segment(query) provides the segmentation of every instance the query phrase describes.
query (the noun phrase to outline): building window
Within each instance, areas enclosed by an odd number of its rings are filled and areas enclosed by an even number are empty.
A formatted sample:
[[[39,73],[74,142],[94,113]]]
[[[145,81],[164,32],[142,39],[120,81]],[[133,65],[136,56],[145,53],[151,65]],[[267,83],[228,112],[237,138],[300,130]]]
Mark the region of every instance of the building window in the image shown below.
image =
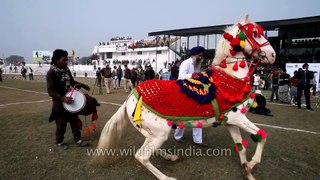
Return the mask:
[[[124,56],[127,54],[124,52],[122,52],[121,55]]]
[[[157,54],[162,54],[162,51],[161,50],[157,50],[156,53]]]
[[[142,55],[142,51],[138,51],[137,53],[138,55]]]
[[[107,52],[107,59],[112,59],[112,52]]]

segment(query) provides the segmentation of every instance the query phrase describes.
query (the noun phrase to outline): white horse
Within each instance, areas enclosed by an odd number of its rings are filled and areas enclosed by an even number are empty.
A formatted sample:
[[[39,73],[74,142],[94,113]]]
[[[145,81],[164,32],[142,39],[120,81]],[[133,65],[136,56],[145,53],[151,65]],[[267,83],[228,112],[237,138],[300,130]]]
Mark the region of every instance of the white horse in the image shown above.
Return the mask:
[[[251,91],[250,80],[249,78],[254,70],[254,66],[258,63],[274,63],[275,59],[275,52],[263,35],[263,29],[254,23],[250,22],[248,15],[238,23],[226,29],[224,35],[219,41],[211,70],[215,76],[209,77],[209,80],[215,88],[215,98],[219,100],[213,105],[214,99],[208,103],[201,104],[197,103],[185,94],[175,95],[164,103],[159,95],[162,91],[166,91],[165,85],[175,86],[176,81],[155,80],[147,81],[139,85],[107,123],[102,131],[97,149],[107,149],[114,148],[119,144],[130,122],[145,137],[145,141],[134,157],[159,179],[176,179],[167,176],[159,170],[149,161],[150,157],[153,153],[158,153],[163,157],[168,160],[174,161],[178,159],[177,155],[167,153],[160,149],[161,145],[166,141],[172,128],[188,126],[205,128],[222,124],[226,125],[235,144],[235,147],[239,154],[241,163],[245,171],[245,176],[250,179],[254,179],[251,173],[252,168],[261,161],[262,152],[266,141],[266,133],[248,120],[245,114],[254,101],[254,95]],[[185,116],[177,117],[179,114],[175,106],[167,107],[171,105],[176,105],[180,101],[186,101],[188,107],[194,105],[194,111],[185,110],[179,113],[192,113],[197,114],[197,108],[210,108],[204,112],[211,115],[198,117]],[[252,135],[253,140],[257,142],[256,152],[250,161],[247,161],[246,152],[247,142],[241,136],[239,127]],[[199,93],[206,94],[210,93],[208,85]],[[171,88],[165,92],[169,95],[175,91],[181,91]],[[168,111],[168,107],[171,111],[166,114],[162,114],[158,110]],[[222,107],[228,103],[233,103],[228,107]],[[228,85],[229,81],[234,84],[234,86]],[[157,98],[152,99],[152,95],[157,95]],[[219,80],[219,78],[225,78],[230,80]],[[220,103],[223,99],[227,102]],[[202,73],[202,75],[208,76],[208,74]],[[194,81],[187,78],[187,81]],[[185,86],[186,81],[182,81]],[[209,107],[214,107],[214,111]],[[172,117],[172,113],[176,115]],[[177,98],[184,98],[183,100]]]

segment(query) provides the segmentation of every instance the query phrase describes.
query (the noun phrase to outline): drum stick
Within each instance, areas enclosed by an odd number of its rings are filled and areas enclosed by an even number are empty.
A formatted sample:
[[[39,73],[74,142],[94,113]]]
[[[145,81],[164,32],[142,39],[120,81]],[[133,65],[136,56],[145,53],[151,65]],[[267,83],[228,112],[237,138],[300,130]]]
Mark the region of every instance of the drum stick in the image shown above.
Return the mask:
[[[77,84],[75,85],[74,85],[71,91],[71,93],[69,97],[72,97],[74,91]]]

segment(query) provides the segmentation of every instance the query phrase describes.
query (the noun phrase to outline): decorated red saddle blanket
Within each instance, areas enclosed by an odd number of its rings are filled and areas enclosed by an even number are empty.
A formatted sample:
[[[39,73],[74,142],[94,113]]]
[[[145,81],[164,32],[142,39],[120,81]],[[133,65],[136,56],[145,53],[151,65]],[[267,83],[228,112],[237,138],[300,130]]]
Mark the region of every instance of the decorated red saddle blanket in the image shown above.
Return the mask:
[[[135,92],[134,92],[137,98],[142,97],[143,105],[147,107],[148,109],[161,117],[171,120],[194,120],[214,117],[217,111],[223,113],[245,101],[249,96],[251,87],[248,80],[237,79],[228,75],[224,72],[215,68],[211,68],[203,72],[196,74],[191,78],[183,80],[152,80],[146,81],[137,86]],[[215,99],[219,108],[220,109],[214,109],[213,102]],[[196,100],[200,98],[205,99],[200,102]]]

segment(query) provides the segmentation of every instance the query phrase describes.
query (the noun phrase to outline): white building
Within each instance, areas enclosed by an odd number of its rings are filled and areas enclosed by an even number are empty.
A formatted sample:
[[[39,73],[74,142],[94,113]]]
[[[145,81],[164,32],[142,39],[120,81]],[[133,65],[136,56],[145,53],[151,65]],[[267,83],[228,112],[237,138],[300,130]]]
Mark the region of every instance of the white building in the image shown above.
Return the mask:
[[[113,39],[109,42],[105,43],[99,43],[99,45],[94,47],[92,53],[94,54],[92,62],[97,66],[101,66],[107,63],[109,63],[111,67],[115,65],[121,65],[121,62],[125,61],[129,62],[128,65],[129,68],[136,66],[140,63],[143,67],[150,63],[154,70],[158,71],[163,68],[170,63],[175,62],[176,58],[180,58],[171,48],[170,50],[170,45],[176,43],[176,40],[168,39],[149,39],[137,41],[129,39],[122,38],[118,39]]]

